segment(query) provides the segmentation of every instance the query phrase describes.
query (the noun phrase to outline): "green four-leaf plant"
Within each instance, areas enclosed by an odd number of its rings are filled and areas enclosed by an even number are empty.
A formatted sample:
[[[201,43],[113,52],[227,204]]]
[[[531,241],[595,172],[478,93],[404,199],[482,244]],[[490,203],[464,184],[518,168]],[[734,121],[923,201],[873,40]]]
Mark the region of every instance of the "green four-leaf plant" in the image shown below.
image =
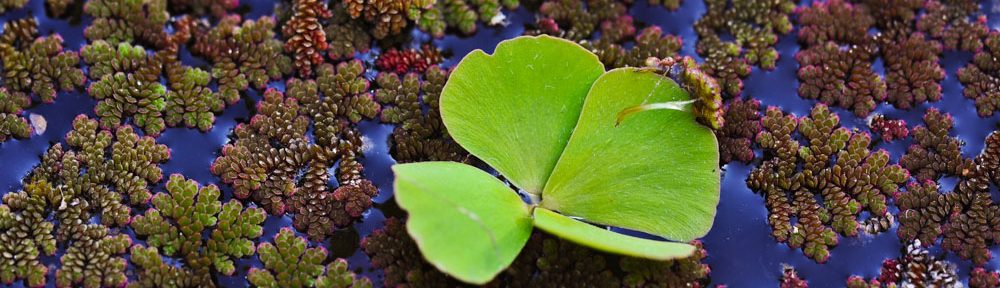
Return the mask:
[[[664,260],[689,256],[695,249],[686,242],[705,235],[712,226],[720,191],[717,142],[712,130],[697,123],[694,115],[683,109],[656,109],[631,115],[616,127],[618,113],[653,103],[691,103],[689,95],[671,79],[647,69],[624,68],[606,72],[597,57],[573,42],[546,36],[517,38],[499,43],[493,56],[477,50],[465,57],[452,73],[439,99],[443,121],[455,141],[503,175],[529,199],[528,204],[502,180],[472,166],[451,162],[428,162],[394,165],[396,201],[409,213],[408,230],[426,259],[440,270],[468,283],[485,284],[513,262],[535,227],[568,240],[603,251],[630,256]],[[619,227],[644,232],[678,242],[657,241],[619,234],[588,223]]]

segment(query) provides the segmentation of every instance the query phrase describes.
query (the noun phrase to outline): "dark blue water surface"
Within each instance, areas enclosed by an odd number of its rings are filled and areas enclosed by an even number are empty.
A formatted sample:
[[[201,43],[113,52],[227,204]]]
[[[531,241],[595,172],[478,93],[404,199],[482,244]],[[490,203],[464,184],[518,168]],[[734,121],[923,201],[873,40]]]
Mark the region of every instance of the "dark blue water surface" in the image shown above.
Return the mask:
[[[731,287],[776,287],[784,264],[795,266],[812,287],[841,287],[849,275],[876,276],[884,259],[897,257],[901,248],[894,229],[876,236],[843,237],[826,264],[819,264],[805,257],[801,251],[775,242],[770,233],[763,199],[746,187],[745,180],[753,165],[732,164],[725,166],[722,194],[715,225],[703,241],[710,254],[706,261],[712,266],[712,283],[727,284]],[[392,215],[400,214],[392,201],[392,175],[389,167],[395,163],[389,154],[387,142],[393,126],[370,121],[360,124],[366,146],[364,163],[367,175],[381,190],[375,206],[353,228],[340,231],[329,241],[313,244],[325,247],[333,257],[349,258],[352,268],[379,282],[380,272],[370,268],[368,257],[358,249],[357,241],[383,225],[386,217],[383,211]],[[232,197],[231,190],[208,171],[210,165],[228,139],[228,133],[237,123],[247,121],[252,113],[252,102],[260,99],[259,91],[250,90],[245,98],[218,116],[214,129],[207,133],[185,128],[168,128],[157,141],[171,148],[172,158],[162,166],[165,175],[180,173],[203,184],[217,184],[223,189],[225,201]],[[0,144],[0,193],[21,189],[20,181],[39,161],[40,156],[54,143],[60,142],[77,114],[93,115],[94,100],[79,91],[60,94],[54,104],[32,106],[27,112],[42,115],[48,122],[46,131],[29,139],[10,141]],[[973,101],[962,97],[962,87],[955,78],[955,72],[972,58],[970,53],[948,52],[941,58],[948,75],[943,84],[943,100],[935,103],[923,104],[909,111],[896,110],[887,104],[880,105],[875,112],[894,118],[905,119],[911,127],[921,124],[924,112],[931,107],[950,113],[955,119],[954,134],[967,143],[962,152],[970,158],[982,151],[984,138],[995,129],[1000,117],[981,118],[976,115]],[[774,71],[755,70],[745,82],[744,94],[797,115],[806,115],[815,102],[798,98],[794,54],[800,49],[792,32],[777,44],[781,57]],[[421,41],[431,41],[450,55],[442,65],[450,67],[470,51],[479,48],[491,53],[497,42],[523,34],[524,24],[535,21],[532,13],[522,8],[507,13],[510,24],[503,27],[480,27],[475,35],[468,37],[447,36],[442,39],[431,39],[414,31],[414,47]],[[682,37],[684,42],[682,53],[693,56],[696,37],[691,24],[706,10],[701,0],[686,0],[679,11],[671,12],[639,0],[630,11],[637,21],[661,26],[664,31]],[[65,20],[46,17],[43,0],[33,0],[26,7],[0,15],[0,23],[33,15],[39,19],[40,34],[61,33],[67,49],[77,50],[86,44],[81,31],[92,19]],[[261,267],[256,257],[237,260],[237,275],[217,279],[225,286],[246,287],[244,277],[249,267]],[[290,226],[292,220],[286,217],[268,217],[265,223],[265,234],[259,241],[270,241],[281,228]],[[246,17],[253,18],[273,13],[273,4],[268,1],[243,1],[248,8]],[[865,129],[867,120],[857,118],[843,109],[835,109],[845,127]],[[898,160],[910,142],[906,140],[876,146],[889,151],[894,160]],[[959,276],[968,278],[969,262],[949,256],[960,268]],[[205,68],[205,62],[184,52],[182,59],[187,63]],[[375,50],[359,57],[370,66],[379,50]],[[1000,270],[1000,260],[995,256],[986,267]],[[983,3],[983,10],[993,15],[994,3]],[[1000,17],[990,17],[990,27],[1000,27]],[[43,259],[48,266],[57,264],[58,256]],[[283,83],[275,82],[268,86],[283,90]],[[1000,248],[993,248],[994,255],[1000,255]],[[52,269],[48,284],[54,284]],[[162,183],[153,191],[164,191]],[[374,79],[374,71],[367,76]]]

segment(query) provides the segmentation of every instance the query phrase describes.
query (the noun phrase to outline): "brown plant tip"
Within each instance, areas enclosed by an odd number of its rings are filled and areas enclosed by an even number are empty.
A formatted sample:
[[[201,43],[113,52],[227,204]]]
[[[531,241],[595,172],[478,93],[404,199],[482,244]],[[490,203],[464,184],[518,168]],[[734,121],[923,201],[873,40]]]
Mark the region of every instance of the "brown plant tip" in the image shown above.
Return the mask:
[[[741,97],[730,102],[725,110],[724,117],[724,123],[721,129],[716,131],[716,135],[719,140],[720,159],[721,163],[728,163],[734,161],[738,161],[744,163],[748,163],[752,161],[754,157],[754,152],[752,149],[753,141],[756,136],[762,129],[761,123],[760,102],[755,99],[743,100]]]
[[[953,119],[950,114],[943,113],[934,108],[929,108],[924,117],[925,124],[915,127],[912,131],[914,142],[900,160],[900,164],[908,170],[919,180],[935,180],[943,176],[963,176],[972,165],[972,160],[965,158],[961,155],[961,149],[963,142],[949,135],[954,123]]]
[[[806,255],[821,263],[826,261],[829,256],[829,249],[838,243],[837,233],[846,236],[855,236],[861,225],[857,218],[863,209],[875,216],[881,216],[887,213],[886,198],[897,194],[899,186],[909,178],[907,171],[898,165],[890,164],[888,152],[882,150],[870,151],[871,139],[868,134],[839,126],[839,118],[823,104],[815,105],[810,116],[799,118],[792,115],[786,115],[777,108],[769,107],[761,121],[764,129],[757,135],[756,142],[764,151],[764,161],[752,172],[747,180],[748,186],[765,197],[773,237],[780,242],[788,242],[789,246],[796,248],[802,247]],[[808,144],[799,144],[799,136]],[[816,199],[823,199],[821,206]]]
[[[880,135],[881,139],[886,142],[891,142],[908,137],[910,132],[908,128],[905,120],[899,119],[890,119],[883,115],[876,115],[869,121],[869,127],[873,133],[873,134]]]
[[[1000,61],[996,58],[1000,56],[1000,32],[993,31],[987,36],[983,42],[983,46],[975,53],[971,62],[957,72],[958,79],[963,85],[963,93],[966,98],[974,100],[979,116],[984,117],[988,117],[994,114],[998,110],[1000,110],[1000,89],[993,84],[1000,79]]]
[[[381,71],[392,72],[399,74],[404,74],[408,72],[423,73],[430,67],[439,64],[443,61],[440,50],[429,45],[424,45],[419,49],[413,49],[399,50],[392,48],[382,54],[375,62],[377,68]]]
[[[317,0],[295,0],[292,9],[293,15],[289,21],[285,23],[282,29],[283,34],[287,39],[284,47],[285,51],[294,55],[294,62],[299,71],[300,76],[306,78],[311,77],[313,68],[323,62],[323,53],[328,47],[327,36],[320,21],[332,17],[332,12],[326,8],[325,4]]]

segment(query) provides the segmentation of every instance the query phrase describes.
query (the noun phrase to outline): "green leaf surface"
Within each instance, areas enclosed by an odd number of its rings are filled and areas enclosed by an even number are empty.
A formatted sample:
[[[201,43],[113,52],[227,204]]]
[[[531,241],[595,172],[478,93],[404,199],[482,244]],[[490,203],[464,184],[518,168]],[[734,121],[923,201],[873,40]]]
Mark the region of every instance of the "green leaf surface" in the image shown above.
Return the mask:
[[[540,229],[564,239],[605,252],[614,253],[628,256],[646,258],[656,260],[667,260],[688,257],[695,251],[695,247],[685,243],[659,241],[635,237],[618,233],[597,227],[584,222],[575,220],[558,213],[539,207],[534,210],[534,223]]]
[[[615,128],[617,114],[623,110],[643,104],[689,100],[689,96],[673,80],[651,72],[641,72],[631,68],[612,70],[600,77],[594,84],[584,105],[578,124],[544,190],[541,206],[568,215],[582,218],[589,222],[641,231],[677,241],[686,242],[705,235],[712,225],[719,198],[720,180],[718,161],[717,141],[711,130],[697,123],[692,113],[668,109],[651,110],[633,114]]]
[[[529,208],[514,191],[495,177],[472,166],[453,162],[423,162],[394,165],[396,202],[409,213],[407,229],[428,261],[440,270],[460,280],[475,284],[484,284],[512,263],[525,244],[532,230],[532,221]]]
[[[462,60],[452,73],[442,92],[440,103],[442,119],[452,137],[467,150],[497,170],[518,187],[535,195],[540,194],[566,144],[579,117],[584,100],[592,84],[604,71],[603,65],[596,56],[577,44],[567,40],[544,36],[521,37],[501,42],[492,56],[480,50],[473,51]]]

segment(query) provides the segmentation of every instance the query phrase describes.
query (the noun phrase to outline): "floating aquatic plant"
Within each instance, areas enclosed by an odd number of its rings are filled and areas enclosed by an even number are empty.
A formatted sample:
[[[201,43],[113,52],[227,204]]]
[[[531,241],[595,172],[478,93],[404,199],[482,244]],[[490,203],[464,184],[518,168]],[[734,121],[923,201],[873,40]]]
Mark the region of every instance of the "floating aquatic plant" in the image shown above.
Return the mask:
[[[538,31],[525,31],[529,34],[546,34],[576,41],[589,39],[592,34],[602,21],[615,21],[626,14],[627,6],[622,2],[610,0],[590,0],[586,1],[564,0],[549,0],[543,2],[538,9],[539,17],[537,21]],[[619,20],[618,24],[622,24]]]
[[[71,236],[72,244],[67,248],[66,252],[60,259],[61,266],[56,272],[56,286],[61,287],[109,287],[120,286],[127,283],[126,273],[127,263],[124,255],[132,244],[131,238],[126,234],[111,234],[107,227],[95,224],[83,225],[81,230]]]
[[[249,122],[237,125],[233,132],[235,140],[222,148],[222,153],[212,165],[211,171],[234,188],[235,197],[254,201],[272,215],[282,215],[287,212],[295,213],[294,226],[316,240],[321,240],[333,233],[335,227],[347,226],[371,206],[371,200],[379,191],[363,176],[363,168],[359,162],[361,143],[359,136],[345,115],[336,113],[355,111],[340,105],[360,96],[342,93],[359,90],[336,90],[348,87],[367,87],[367,83],[355,74],[333,74],[333,68],[319,67],[320,78],[333,77],[326,84],[332,85],[325,98],[319,98],[316,82],[293,79],[288,82],[288,95],[299,95],[307,105],[301,106],[296,98],[287,98],[282,93],[272,89],[267,90],[257,108],[258,112]],[[340,160],[337,176],[340,186],[331,192],[327,170]],[[308,113],[317,113],[315,144],[309,142],[306,133],[311,121]],[[302,182],[297,179],[301,172]],[[323,76],[326,72],[333,75]]]
[[[418,73],[423,73],[430,67],[439,64],[443,59],[439,50],[428,45],[424,45],[419,49],[414,49],[398,50],[394,48],[390,49],[379,56],[375,63],[377,68],[381,71],[388,72],[394,72],[398,74],[405,74],[410,71]]]
[[[162,172],[159,165],[170,158],[170,150],[164,145],[156,143],[151,136],[139,137],[131,126],[126,125],[113,130],[102,129],[98,127],[98,122],[83,115],[78,115],[73,123],[73,128],[66,136],[66,142],[71,149],[65,150],[61,144],[53,145],[42,158],[43,165],[36,167],[28,177],[33,181],[44,180],[55,185],[65,186],[64,194],[80,197],[90,202],[93,209],[101,212],[101,223],[110,226],[121,226],[130,222],[129,209],[124,203],[135,205],[146,204],[150,196],[149,187],[162,179]]]
[[[866,6],[859,6],[843,0],[831,0],[800,7],[796,13],[799,26],[798,41],[808,46],[821,45],[829,41],[858,45],[871,40],[867,33],[869,29],[875,25],[875,19],[868,11]]]
[[[211,15],[217,18],[223,18],[228,13],[236,8],[240,4],[239,0],[169,0],[169,9],[172,11],[178,11],[189,12],[195,15]]]
[[[163,63],[170,89],[165,96],[164,119],[167,126],[177,126],[182,123],[188,127],[198,127],[202,132],[211,129],[215,121],[215,113],[220,113],[225,108],[226,102],[220,96],[209,88],[210,74],[203,70],[180,64],[174,56]]]
[[[983,47],[976,52],[971,62],[966,66],[959,69],[957,75],[964,88],[963,93],[966,98],[973,99],[978,112],[981,117],[987,117],[992,115],[995,111],[1000,110],[1000,91],[991,83],[995,83],[1000,77],[1000,69],[997,69],[998,65],[997,57],[1000,56],[1000,32],[991,32],[983,42]]]
[[[306,240],[296,236],[291,230],[286,228],[281,230],[276,236],[273,243],[267,242],[261,243],[257,249],[260,258],[264,265],[264,269],[252,268],[247,275],[247,280],[256,287],[359,287],[357,288],[371,287],[370,279],[357,277],[347,269],[345,260],[339,259],[332,262],[325,268],[322,263],[327,257],[327,251],[321,247],[308,248]]]
[[[218,199],[221,194],[218,188],[213,185],[200,187],[198,183],[175,174],[166,182],[167,193],[158,193],[152,200],[153,208],[146,211],[144,215],[136,216],[131,225],[137,235],[146,237],[146,245],[153,248],[152,252],[161,251],[165,255],[184,259],[189,280],[184,280],[193,284],[206,285],[211,282],[211,271],[218,271],[225,275],[232,275],[235,271],[233,259],[249,256],[254,253],[253,240],[263,233],[261,226],[266,214],[261,208],[249,208],[244,210],[242,204],[234,199],[224,204]],[[140,283],[155,283],[159,271],[140,275]],[[149,270],[156,271],[156,266],[141,262]],[[137,253],[141,254],[150,250],[132,250],[133,255]],[[143,255],[150,261],[156,262],[153,255]],[[203,234],[210,235],[207,240],[203,239]]]
[[[784,288],[808,288],[808,281],[801,279],[798,275],[798,271],[793,267],[785,265],[782,269],[782,274],[779,287]]]
[[[416,20],[432,20],[430,19],[419,19],[423,10],[427,10],[434,2],[434,0],[390,0],[386,1],[368,0],[340,0],[351,18],[356,19],[361,18],[373,24],[372,35],[377,39],[385,38],[389,36],[398,34],[409,25],[409,21]],[[442,15],[435,15],[439,17]]]
[[[938,193],[938,184],[929,180],[915,185],[905,193],[901,193],[897,198],[900,208],[900,228],[898,232],[901,239],[908,240],[916,239],[928,246],[933,244],[938,238],[944,236],[940,246],[967,259],[972,259],[974,264],[981,265],[992,258],[989,247],[999,242],[1000,236],[994,233],[1000,226],[1000,210],[989,192],[989,184],[997,182],[996,167],[1000,167],[1000,134],[992,133],[986,140],[986,148],[967,168],[963,168],[961,178],[954,191],[947,193]]]
[[[347,58],[351,58],[354,54],[359,52],[363,53],[368,51],[371,47],[372,37],[368,32],[365,26],[357,21],[352,21],[343,5],[334,5],[330,8],[333,15],[324,29],[328,45],[327,56],[332,59],[337,60]]]
[[[1000,272],[996,271],[988,271],[981,267],[977,267],[972,270],[970,275],[969,282],[969,286],[973,288],[979,288],[1000,287]]]
[[[876,115],[869,121],[869,127],[874,134],[880,135],[881,139],[886,142],[890,142],[908,137],[910,132],[908,128],[905,120],[899,119],[891,119],[883,115]]]
[[[53,233],[54,223],[46,220],[56,205],[55,201],[59,201],[58,194],[48,182],[40,181],[25,184],[23,191],[5,194],[3,198],[4,205],[0,205],[0,227],[2,231],[0,238],[5,244],[0,246],[0,281],[10,285],[14,280],[25,279],[27,284],[31,286],[41,286],[45,285],[48,270],[38,258],[42,255],[53,255],[56,251],[56,241]]]
[[[690,257],[680,259],[661,261],[630,257],[622,257],[616,262],[617,257],[541,232],[535,231],[513,263],[485,287],[499,286],[524,287],[572,285],[582,283],[593,283],[595,287],[611,286],[636,287],[708,287],[710,269],[704,262],[707,252],[699,241],[691,242],[697,249]],[[382,285],[389,287],[428,287],[461,286],[456,280],[442,273],[423,258],[417,245],[407,233],[405,223],[396,218],[386,219],[385,226],[377,230],[362,241],[362,250],[371,257],[373,266],[385,272]]]
[[[949,133],[953,127],[954,121],[950,114],[941,112],[935,108],[929,108],[924,116],[924,124],[914,128],[912,132],[915,141],[908,149],[906,154],[901,157],[900,164],[908,170],[919,180],[936,180],[943,175],[954,176],[963,176],[968,168],[972,166],[971,160],[964,158],[961,154],[961,148],[964,143],[956,138],[950,136]]]
[[[26,118],[22,117],[22,111],[29,106],[31,102],[30,98],[22,93],[9,93],[6,88],[0,87],[0,142],[4,142],[12,138],[26,138],[30,137],[33,131]]]
[[[896,107],[902,109],[907,109],[924,102],[935,102],[940,100],[942,96],[940,83],[945,77],[945,73],[939,63],[938,55],[942,50],[941,44],[936,41],[926,39],[922,33],[915,33],[904,36],[894,42],[883,47],[882,52],[887,72],[885,78],[887,89],[887,100]]]
[[[441,38],[447,29],[453,29],[467,35],[474,33],[478,23],[494,26],[506,24],[506,17],[501,9],[513,10],[519,6],[520,0],[435,0],[427,2],[429,0],[408,0],[418,5],[428,3],[434,3],[422,9],[409,9],[409,16],[415,23],[417,27],[435,37]]]
[[[282,32],[287,39],[284,47],[285,51],[294,55],[293,59],[301,77],[311,77],[313,67],[323,62],[323,53],[328,47],[327,37],[320,21],[332,17],[332,13],[324,4],[317,0],[295,0],[292,9],[293,17],[283,24]]]
[[[34,94],[46,103],[52,103],[55,99],[58,91],[70,91],[82,86],[86,78],[79,66],[79,57],[77,53],[72,51],[63,51],[62,37],[57,34],[32,40],[28,45],[24,36],[16,36],[10,38],[21,40],[9,42],[5,38],[0,44],[0,59],[3,63],[3,84],[8,89],[8,93],[21,94]],[[35,30],[31,24],[25,24],[21,31],[31,32]],[[15,30],[21,27],[8,27]]]
[[[707,11],[694,24],[695,31],[699,36],[696,51],[705,58],[710,58],[716,55],[711,51],[736,49],[741,51],[738,57],[746,59],[750,64],[769,70],[774,69],[779,56],[774,46],[778,42],[778,37],[792,31],[792,24],[789,16],[795,8],[795,2],[786,0],[770,1],[736,0],[705,0]],[[723,34],[732,35],[735,39],[731,41],[724,40]]]
[[[739,98],[729,103],[724,112],[724,123],[720,129],[716,131],[716,135],[719,140],[720,152],[720,163],[728,163],[732,161],[739,161],[745,163],[749,163],[754,157],[754,152],[752,149],[752,145],[756,136],[762,129],[761,123],[760,102],[754,99],[743,100],[742,98]]]
[[[529,206],[497,178],[471,166],[452,162],[424,162],[394,166],[397,203],[410,213],[409,230],[426,258],[438,268],[463,281],[484,284],[509,265],[525,244],[534,225],[562,238],[607,252],[661,260],[687,257],[696,250],[692,245],[624,236],[565,216],[570,215],[596,223],[634,229],[674,240],[689,241],[706,233],[712,222],[719,189],[717,144],[713,132],[695,121],[695,115],[687,111],[661,110],[636,114],[617,124],[615,116],[621,111],[645,104],[692,99],[676,82],[662,75],[626,68],[605,73],[597,57],[572,42],[546,36],[517,38],[500,44],[492,57],[479,51],[469,55],[457,66],[441,95],[441,115],[454,140],[504,175],[532,201]],[[658,197],[672,197],[681,201],[662,202],[648,201]],[[683,145],[664,145],[664,141],[684,141]],[[480,107],[494,107],[491,113],[481,113]],[[521,125],[523,119],[534,119],[531,125]],[[644,181],[613,181],[638,177]],[[671,160],[684,158],[683,166]],[[578,197],[584,190],[591,197]],[[592,167],[616,167],[609,170]]]
[[[769,107],[762,121],[764,130],[757,136],[756,141],[765,151],[766,158],[750,175],[747,181],[748,186],[764,196],[769,213],[768,221],[772,228],[772,236],[780,242],[787,242],[793,248],[802,248],[806,255],[821,263],[829,258],[829,249],[838,243],[837,233],[846,236],[855,236],[861,226],[857,218],[862,209],[874,216],[881,216],[887,213],[886,198],[896,194],[900,185],[910,177],[907,171],[898,165],[889,163],[889,154],[884,150],[870,151],[871,138],[867,133],[849,130],[839,126],[840,119],[824,105],[818,104],[812,110],[809,116],[800,118],[785,114],[776,107]],[[807,144],[801,144],[796,137],[803,137]],[[822,206],[816,199],[823,199]]]
[[[246,90],[252,84],[254,88],[263,89],[269,80],[276,80],[292,72],[293,62],[289,57],[282,53],[283,49],[282,43],[274,38],[275,21],[273,17],[263,17],[253,20],[242,21],[238,15],[230,15],[220,20],[218,24],[207,31],[203,29],[196,29],[192,32],[195,42],[192,48],[193,53],[206,57],[213,64],[212,75],[218,82],[218,92],[225,101],[230,104],[235,103],[240,97],[239,93]]]
[[[986,25],[986,17],[977,14],[979,10],[979,3],[971,0],[932,0],[926,2],[924,15],[920,17],[916,24],[917,28],[933,37],[942,41],[947,49],[953,50],[976,51],[982,46],[981,40],[989,33],[989,29]]]
[[[809,99],[816,99],[828,105],[837,106],[851,110],[859,117],[865,116],[874,110],[875,106],[886,99],[886,84],[872,68],[872,62],[875,56],[871,47],[863,46],[852,46],[847,49],[841,49],[836,42],[827,42],[800,51],[795,55],[800,65],[797,75],[800,81],[798,92],[801,97]]]
[[[93,81],[87,89],[88,94],[99,101],[94,111],[101,119],[101,127],[110,128],[118,127],[122,122],[131,117],[137,125],[150,135],[158,135],[166,126],[162,113],[166,107],[166,87],[159,82],[159,77],[162,70],[162,62],[156,55],[148,55],[142,46],[134,46],[124,42],[118,44],[117,47],[101,39],[81,49],[81,53],[86,63],[93,66],[88,73]]]
[[[165,28],[170,16],[167,10],[167,0],[96,0],[87,2],[83,8],[83,12],[95,18],[93,22],[84,29],[84,36],[91,41],[104,40],[114,45],[124,42],[134,44],[145,44],[157,48],[167,47],[172,41],[172,36],[166,32]]]
[[[608,68],[634,67],[645,67],[647,59],[651,57],[666,59],[677,56],[682,45],[681,39],[677,36],[665,33],[657,26],[650,26],[636,33],[633,25],[631,16],[624,15],[614,20],[602,22],[602,35],[598,40],[591,42],[584,42],[583,45],[595,53]],[[630,49],[626,49],[624,42],[635,41]]]
[[[448,78],[448,72],[437,66],[432,66],[422,75],[411,73],[402,76],[388,72],[380,73],[376,80],[379,88],[375,93],[375,99],[384,106],[379,116],[382,122],[397,124],[393,131],[390,149],[393,158],[400,163],[427,161],[449,161],[464,162],[468,157],[468,153],[452,139],[441,119],[440,110],[440,93]],[[420,103],[426,104],[426,113]]]
[[[126,282],[125,272],[127,264],[124,255],[131,244],[131,237],[108,228],[125,226],[131,221],[129,207],[125,197],[133,204],[143,204],[147,200],[149,183],[158,182],[161,174],[158,164],[169,158],[169,151],[164,145],[158,145],[149,137],[139,138],[128,125],[118,128],[114,134],[107,130],[99,130],[97,122],[81,115],[74,122],[74,128],[66,135],[66,143],[74,149],[64,151],[61,144],[54,145],[42,158],[42,164],[35,168],[25,180],[27,184],[22,192],[5,194],[0,210],[0,239],[9,244],[0,245],[0,280],[9,283],[23,278],[29,286],[43,286],[48,270],[39,261],[40,255],[54,255],[58,243],[67,250],[60,258],[61,264],[55,274],[56,284],[61,287],[79,286],[94,287],[120,286]],[[92,214],[100,218],[100,223],[92,223]]]

